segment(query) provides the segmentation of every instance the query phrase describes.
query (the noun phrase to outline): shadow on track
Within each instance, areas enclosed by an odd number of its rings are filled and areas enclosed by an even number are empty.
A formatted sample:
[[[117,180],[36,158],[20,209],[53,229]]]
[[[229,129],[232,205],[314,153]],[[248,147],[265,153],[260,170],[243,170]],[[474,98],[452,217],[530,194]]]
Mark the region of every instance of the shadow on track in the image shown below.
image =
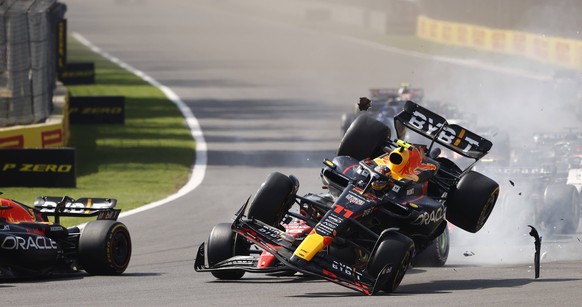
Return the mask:
[[[566,278],[562,279],[542,279],[538,280],[528,279],[484,279],[462,280],[451,280],[435,281],[426,283],[408,284],[400,285],[396,292],[392,293],[378,292],[373,296],[406,296],[422,294],[444,294],[464,290],[488,289],[495,288],[511,288],[520,287],[531,283],[540,282],[546,282],[550,283],[557,282],[561,282],[576,281],[581,279],[571,279]],[[361,297],[366,295],[355,291],[347,290],[344,292],[312,292],[301,295],[290,296],[290,297],[305,298],[345,297]]]
[[[560,282],[575,281],[580,279],[571,279],[567,278],[561,279],[541,279],[537,280],[533,279],[525,279],[522,278],[518,279],[470,279],[444,280],[413,284],[402,284],[393,295],[427,294],[430,293],[448,293],[463,290],[489,289],[494,288],[508,288],[521,287],[528,284],[538,282]]]
[[[57,274],[49,276],[33,277],[24,277],[12,278],[0,279],[0,287],[12,287],[16,284],[33,283],[33,284],[40,283],[49,283],[55,281],[81,280],[87,278],[91,278],[95,276],[88,274],[84,272],[79,272],[77,273],[61,274]],[[139,277],[158,276],[163,275],[159,273],[139,272],[133,273],[124,273],[118,276],[115,276],[115,278],[128,278]]]
[[[264,277],[259,277],[241,278],[243,279],[228,281],[230,280],[218,280],[210,281],[209,283],[227,284],[232,283],[241,284],[239,283],[248,284],[274,284],[297,283],[325,283],[326,281],[322,279],[315,277],[298,276],[278,277],[274,277],[266,276]]]

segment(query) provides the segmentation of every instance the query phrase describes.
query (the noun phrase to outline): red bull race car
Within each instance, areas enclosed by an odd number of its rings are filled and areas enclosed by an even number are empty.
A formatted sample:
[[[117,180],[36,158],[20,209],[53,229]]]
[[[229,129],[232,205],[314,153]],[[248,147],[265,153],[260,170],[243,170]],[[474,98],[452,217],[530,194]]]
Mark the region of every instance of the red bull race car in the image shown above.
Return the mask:
[[[0,279],[19,278],[31,278],[84,271],[92,275],[117,275],[123,273],[129,264],[132,248],[130,235],[126,226],[117,220],[120,210],[114,208],[117,200],[108,198],[81,198],[76,200],[64,195],[64,197],[37,197],[32,207],[11,199],[0,198]],[[82,227],[65,227],[60,224],[60,217],[97,217],[97,220],[88,222]],[[53,217],[53,222],[48,218]]]
[[[398,135],[398,140],[390,141],[390,130],[386,125],[366,116],[356,119],[341,141],[336,157],[330,160],[326,159],[320,174],[327,193],[298,195],[299,182],[295,176],[273,172],[259,189],[252,201],[247,200],[236,214],[234,222],[220,224],[214,227],[207,241],[199,246],[194,266],[197,272],[210,272],[219,279],[239,279],[247,272],[265,272],[260,263],[261,257],[251,257],[253,246],[273,256],[277,262],[269,267],[273,270],[297,272],[322,278],[368,295],[381,291],[392,292],[397,289],[411,263],[436,245],[446,232],[448,222],[468,232],[477,232],[484,226],[494,207],[499,193],[499,185],[493,180],[471,169],[491,148],[491,142],[456,124],[448,124],[444,118],[408,100],[402,112],[395,117],[395,126],[402,125],[397,131],[409,130],[425,137],[427,144],[412,144],[403,140],[404,135]],[[463,170],[451,160],[440,156],[440,150],[433,150],[434,143],[474,161]],[[290,221],[298,221],[299,228],[290,227]]]

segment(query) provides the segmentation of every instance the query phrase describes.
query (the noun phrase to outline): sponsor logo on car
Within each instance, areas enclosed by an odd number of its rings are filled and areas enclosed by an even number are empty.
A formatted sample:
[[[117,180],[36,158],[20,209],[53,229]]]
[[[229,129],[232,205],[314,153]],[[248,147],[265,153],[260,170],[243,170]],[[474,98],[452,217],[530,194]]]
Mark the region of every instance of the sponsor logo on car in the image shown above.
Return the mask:
[[[3,240],[0,248],[6,250],[39,250],[52,249],[54,250],[59,249],[57,243],[48,238],[40,236],[30,236],[26,237],[14,236],[6,236]]]
[[[417,217],[412,223],[412,225],[427,225],[431,223],[436,223],[440,221],[444,218],[446,210],[441,207],[436,210],[429,213],[425,212]]]

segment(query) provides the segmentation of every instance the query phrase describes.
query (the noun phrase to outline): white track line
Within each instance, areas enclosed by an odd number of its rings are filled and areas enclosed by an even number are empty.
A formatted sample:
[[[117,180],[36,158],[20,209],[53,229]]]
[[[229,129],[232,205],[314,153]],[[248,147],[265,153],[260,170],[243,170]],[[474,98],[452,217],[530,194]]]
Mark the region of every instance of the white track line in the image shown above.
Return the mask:
[[[198,121],[189,108],[180,98],[178,95],[171,90],[143,72],[134,68],[121,60],[105,52],[93,44],[79,33],[73,32],[72,36],[81,43],[89,48],[94,52],[99,54],[112,62],[129,71],[163,92],[169,100],[176,104],[186,120],[186,122],[196,143],[196,160],[191,173],[189,181],[177,192],[165,198],[126,212],[121,213],[120,217],[128,216],[148,210],[168,203],[190,192],[198,187],[202,182],[205,175],[207,164],[207,145]]]

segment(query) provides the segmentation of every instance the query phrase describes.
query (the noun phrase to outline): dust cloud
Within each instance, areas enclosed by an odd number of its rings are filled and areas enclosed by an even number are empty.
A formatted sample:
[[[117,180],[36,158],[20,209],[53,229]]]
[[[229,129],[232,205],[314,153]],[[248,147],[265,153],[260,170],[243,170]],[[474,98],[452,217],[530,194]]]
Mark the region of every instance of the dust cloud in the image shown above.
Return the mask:
[[[551,156],[552,146],[547,144],[540,148],[534,141],[534,133],[564,133],[572,129],[582,132],[580,109],[582,93],[582,79],[556,77],[565,69],[541,64],[532,61],[475,52],[474,56],[470,54],[465,58],[483,64],[484,69],[457,70],[443,75],[439,66],[425,67],[424,71],[443,76],[435,90],[436,96],[455,105],[466,114],[476,114],[477,120],[463,125],[467,128],[490,139],[494,144],[491,154],[483,159],[492,158],[491,166],[481,160],[475,168],[500,183],[500,195],[496,207],[487,223],[479,233],[472,234],[455,227],[451,229],[451,248],[448,264],[500,264],[533,263],[534,238],[529,235],[529,225],[535,225],[542,237],[542,262],[547,261],[582,259],[582,244],[580,230],[569,234],[555,234],[550,225],[540,226],[540,213],[534,213],[535,206],[543,206],[545,184],[541,183],[543,177],[533,178],[511,171],[492,171],[491,168],[517,168],[514,162],[524,160],[526,156],[537,162],[526,166],[541,168],[543,155]],[[537,14],[525,14],[527,19],[516,22],[521,30],[545,34],[536,21],[543,20],[560,20],[555,16],[559,10],[552,8],[552,18],[545,18]],[[486,136],[484,127],[495,127],[495,132]],[[507,163],[500,163],[498,159],[500,155],[508,159]],[[545,11],[538,7],[531,11],[540,12]],[[564,223],[563,219],[554,223]],[[564,159],[556,156],[552,159]]]

